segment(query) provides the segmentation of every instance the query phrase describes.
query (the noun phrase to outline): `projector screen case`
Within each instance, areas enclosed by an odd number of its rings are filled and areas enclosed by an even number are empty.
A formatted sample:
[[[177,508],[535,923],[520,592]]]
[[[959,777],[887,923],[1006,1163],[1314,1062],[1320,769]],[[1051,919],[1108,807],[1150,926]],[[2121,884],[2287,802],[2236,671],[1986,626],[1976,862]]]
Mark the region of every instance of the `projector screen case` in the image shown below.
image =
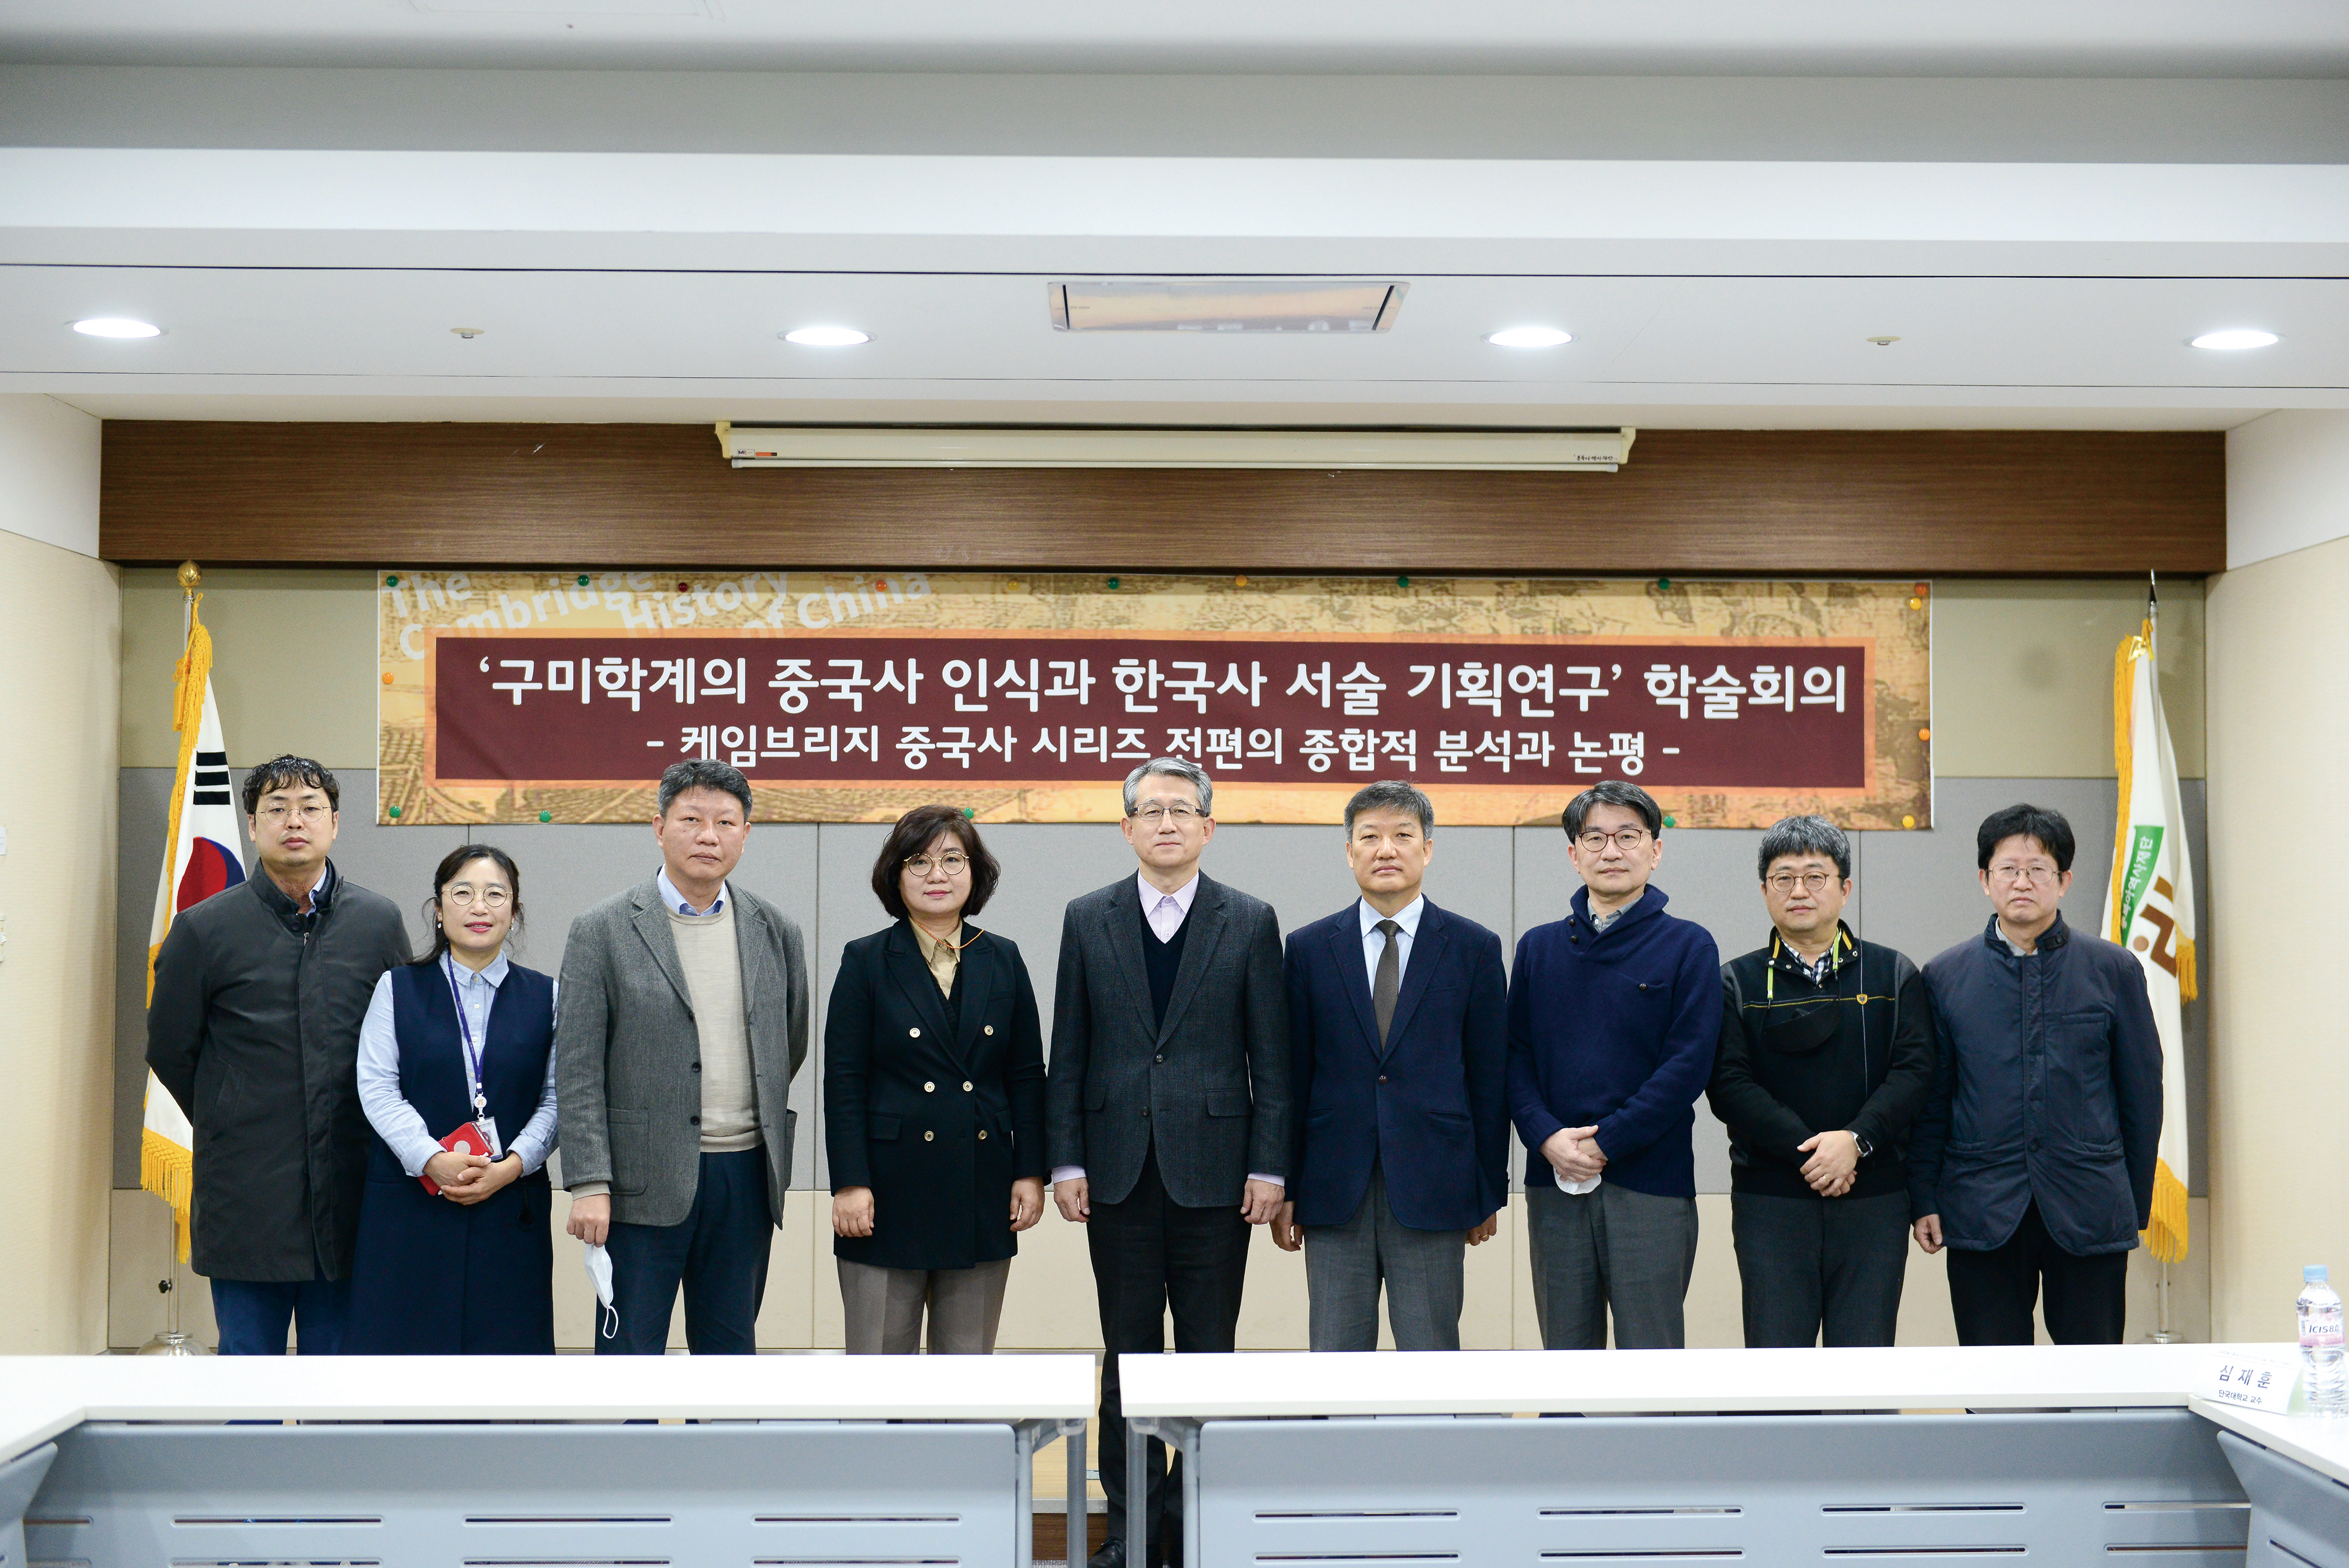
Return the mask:
[[[1153,468],[1574,472],[1615,472],[1627,459],[1637,431],[1630,427],[1599,431],[1429,431],[1092,429],[750,426],[721,422],[716,428],[724,455],[737,467],[960,468]]]

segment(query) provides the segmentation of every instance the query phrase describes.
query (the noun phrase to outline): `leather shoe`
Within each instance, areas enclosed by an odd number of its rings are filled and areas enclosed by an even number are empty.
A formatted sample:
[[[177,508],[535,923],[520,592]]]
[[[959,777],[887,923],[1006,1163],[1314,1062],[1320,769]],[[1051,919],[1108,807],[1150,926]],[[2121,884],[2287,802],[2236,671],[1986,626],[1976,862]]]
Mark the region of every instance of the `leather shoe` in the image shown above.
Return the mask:
[[[1101,1549],[1093,1552],[1087,1560],[1087,1568],[1126,1568],[1125,1542],[1121,1536],[1112,1535]]]

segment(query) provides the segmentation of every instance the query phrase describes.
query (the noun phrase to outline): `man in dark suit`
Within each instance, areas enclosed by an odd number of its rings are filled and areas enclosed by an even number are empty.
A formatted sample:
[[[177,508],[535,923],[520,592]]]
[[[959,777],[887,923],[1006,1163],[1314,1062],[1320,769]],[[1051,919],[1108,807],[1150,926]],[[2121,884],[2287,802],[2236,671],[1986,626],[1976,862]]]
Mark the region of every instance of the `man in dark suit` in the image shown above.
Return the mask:
[[[1282,1200],[1289,1148],[1288,1046],[1278,924],[1270,906],[1202,876],[1197,865],[1213,831],[1211,779],[1194,762],[1161,757],[1138,767],[1123,784],[1124,833],[1140,858],[1139,874],[1071,901],[1066,910],[1058,971],[1048,1092],[1048,1134],[1057,1207],[1067,1220],[1086,1224],[1105,1346],[1099,1451],[1112,1536],[1092,1568],[1123,1568],[1127,1481],[1118,1365],[1120,1353],[1160,1354],[1170,1307],[1178,1352],[1233,1351],[1251,1226],[1273,1220]],[[1172,1561],[1179,1536],[1179,1488],[1164,1474],[1163,1445],[1152,1442],[1143,1509],[1152,1557]]]
[[[1375,1351],[1381,1282],[1399,1350],[1458,1350],[1465,1248],[1491,1238],[1506,1198],[1506,991],[1497,935],[1430,903],[1420,890],[1433,851],[1433,803],[1407,781],[1368,784],[1346,806],[1346,855],[1363,896],[1345,909],[1293,933],[1286,944],[1295,1118],[1288,1200],[1274,1223],[1277,1244],[1307,1251],[1310,1347],[1317,1351]]]

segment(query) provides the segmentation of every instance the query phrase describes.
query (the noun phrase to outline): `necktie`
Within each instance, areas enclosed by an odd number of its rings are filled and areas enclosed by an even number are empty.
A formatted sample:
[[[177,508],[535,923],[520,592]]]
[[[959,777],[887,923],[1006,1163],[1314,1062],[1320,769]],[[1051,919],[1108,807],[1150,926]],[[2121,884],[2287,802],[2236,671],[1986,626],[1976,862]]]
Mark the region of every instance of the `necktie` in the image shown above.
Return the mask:
[[[1386,1047],[1399,989],[1399,925],[1390,918],[1377,921],[1374,929],[1385,934],[1386,943],[1380,955],[1373,985],[1373,1006],[1381,1049]]]

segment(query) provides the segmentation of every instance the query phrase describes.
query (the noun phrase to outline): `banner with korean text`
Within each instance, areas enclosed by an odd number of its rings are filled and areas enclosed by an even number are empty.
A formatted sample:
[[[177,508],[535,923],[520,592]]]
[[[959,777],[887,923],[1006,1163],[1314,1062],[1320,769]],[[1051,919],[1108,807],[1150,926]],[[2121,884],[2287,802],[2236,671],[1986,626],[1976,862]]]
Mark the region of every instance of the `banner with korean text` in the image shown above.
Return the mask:
[[[930,799],[967,805],[985,821],[1105,821],[1120,815],[1119,783],[1138,762],[1164,753],[1192,757],[1214,776],[1219,821],[1330,823],[1363,782],[1393,776],[1419,783],[1450,825],[1551,821],[1578,791],[1602,776],[1641,783],[1681,826],[1760,826],[1793,812],[1817,812],[1851,827],[1930,826],[1930,606],[1923,584],[1219,577],[634,571],[460,572],[389,568],[378,575],[381,819],[388,823],[610,822],[648,819],[661,769],[688,756],[730,761],[750,779],[760,821],[885,821]]]

